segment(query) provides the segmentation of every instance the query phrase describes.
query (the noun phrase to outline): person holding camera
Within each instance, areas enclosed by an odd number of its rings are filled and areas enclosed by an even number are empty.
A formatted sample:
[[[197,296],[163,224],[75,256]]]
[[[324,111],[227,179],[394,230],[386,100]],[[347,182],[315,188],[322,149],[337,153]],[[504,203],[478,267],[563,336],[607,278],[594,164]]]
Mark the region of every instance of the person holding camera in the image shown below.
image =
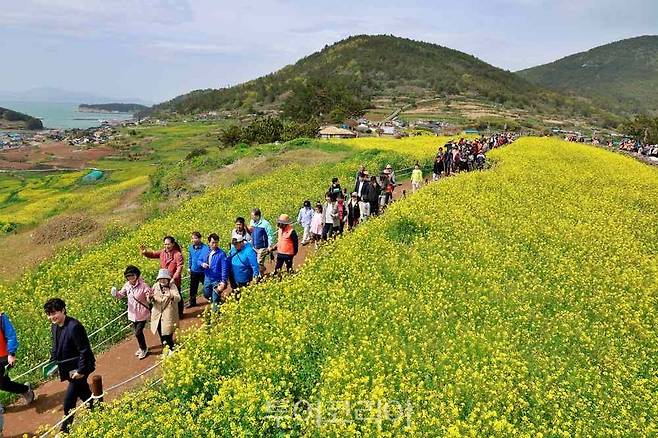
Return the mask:
[[[163,239],[163,249],[155,251],[147,248],[142,245],[140,249],[142,255],[148,258],[155,259],[159,259],[161,269],[168,269],[171,275],[173,283],[175,284],[179,293],[182,289],[182,273],[184,265],[184,259],[181,248],[173,236],[165,236]],[[184,305],[181,299],[178,304],[179,319],[183,319]]]
[[[126,282],[122,288],[118,291],[113,287],[111,291],[112,295],[117,299],[128,298],[128,319],[132,322],[133,330],[138,343],[139,348],[135,354],[140,360],[144,359],[148,354],[148,349],[143,331],[147,323],[150,319],[151,312],[148,303],[148,296],[151,290],[148,284],[142,279],[140,270],[132,265],[128,265],[124,272]]]
[[[47,301],[44,305],[45,314],[51,323],[52,345],[50,361],[56,362],[61,381],[69,381],[63,405],[65,417],[76,407],[77,398],[84,402],[91,398],[92,393],[87,380],[89,376],[95,369],[95,358],[84,326],[77,320],[67,315],[65,302],[59,298],[54,298]],[[61,430],[66,433],[73,420],[73,415],[61,424]]]

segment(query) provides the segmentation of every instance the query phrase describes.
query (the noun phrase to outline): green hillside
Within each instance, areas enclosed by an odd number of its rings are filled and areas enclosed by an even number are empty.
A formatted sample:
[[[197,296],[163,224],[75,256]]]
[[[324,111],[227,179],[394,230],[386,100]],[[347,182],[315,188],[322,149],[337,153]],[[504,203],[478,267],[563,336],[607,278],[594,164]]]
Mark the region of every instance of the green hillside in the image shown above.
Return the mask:
[[[22,129],[39,130],[44,128],[41,120],[25,114],[1,107],[0,108],[0,128],[17,129]]]
[[[341,89],[347,89],[371,106],[375,102],[388,101],[392,108],[428,99],[443,98],[473,98],[493,106],[525,109],[540,113],[571,114],[589,116],[597,112],[587,101],[567,97],[533,84],[517,75],[490,65],[471,55],[434,44],[384,35],[371,36],[360,35],[348,38],[325,48],[271,74],[230,88],[197,90],[152,107],[155,113],[171,112],[190,113],[212,110],[242,111],[246,113],[281,109],[302,84],[339,83]]]
[[[590,50],[572,55],[547,64],[520,71],[519,75],[537,84],[558,90],[588,97],[597,103],[614,111],[621,110],[629,113],[648,112],[658,113],[658,35],[626,39],[594,48]]]

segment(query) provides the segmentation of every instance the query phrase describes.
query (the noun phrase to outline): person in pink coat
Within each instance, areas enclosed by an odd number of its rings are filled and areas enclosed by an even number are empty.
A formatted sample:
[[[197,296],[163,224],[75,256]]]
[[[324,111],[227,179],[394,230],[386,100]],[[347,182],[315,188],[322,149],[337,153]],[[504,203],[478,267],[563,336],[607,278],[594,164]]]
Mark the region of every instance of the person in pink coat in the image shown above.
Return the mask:
[[[149,285],[142,279],[140,271],[136,266],[129,265],[124,272],[124,276],[127,280],[123,287],[117,291],[116,288],[112,288],[112,295],[118,299],[128,298],[128,318],[132,323],[133,327],[133,331],[138,342],[139,348],[135,354],[140,360],[145,358],[148,354],[148,349],[143,331],[148,320],[150,320],[151,314],[148,297],[151,292]]]

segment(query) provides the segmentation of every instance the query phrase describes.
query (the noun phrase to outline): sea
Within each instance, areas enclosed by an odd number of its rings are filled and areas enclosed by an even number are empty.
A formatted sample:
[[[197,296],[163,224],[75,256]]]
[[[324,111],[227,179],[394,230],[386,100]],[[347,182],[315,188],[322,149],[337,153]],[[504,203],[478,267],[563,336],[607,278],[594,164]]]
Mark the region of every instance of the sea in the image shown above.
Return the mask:
[[[32,102],[22,101],[8,101],[0,100],[0,107],[2,107],[16,111],[41,119],[45,129],[66,129],[79,128],[83,129],[100,126],[102,121],[112,121],[116,120],[121,121],[132,119],[132,114],[116,113],[79,112],[77,103]]]

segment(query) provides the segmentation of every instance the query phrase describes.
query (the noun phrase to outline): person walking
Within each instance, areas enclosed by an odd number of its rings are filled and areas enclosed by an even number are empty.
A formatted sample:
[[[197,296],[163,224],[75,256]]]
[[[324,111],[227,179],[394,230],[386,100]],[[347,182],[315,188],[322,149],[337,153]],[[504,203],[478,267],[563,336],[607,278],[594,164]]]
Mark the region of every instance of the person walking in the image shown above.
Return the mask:
[[[239,301],[241,288],[246,286],[254,280],[261,276],[257,255],[252,245],[240,237],[232,239],[232,248],[229,254],[230,272],[229,279],[234,295]]]
[[[276,244],[274,231],[270,223],[262,217],[261,209],[256,208],[251,211],[251,218],[249,229],[252,236],[253,248],[256,252],[258,259],[260,276],[266,272],[265,259],[268,253],[268,248]]]
[[[316,250],[317,249],[322,236],[323,230],[323,209],[322,204],[318,202],[315,206],[314,213],[312,218],[310,230],[312,234]]]
[[[223,300],[222,296],[225,292],[228,285],[229,266],[226,254],[219,246],[219,236],[213,233],[208,236],[209,245],[199,259],[199,265],[204,271],[204,296],[208,301],[212,303],[212,308],[215,312]]]
[[[188,248],[189,259],[188,264],[188,269],[190,276],[189,302],[187,306],[189,308],[194,307],[198,304],[196,299],[198,294],[199,285],[203,285],[205,280],[203,268],[200,267],[199,256],[207,251],[208,247],[201,239],[201,233],[195,230],[191,235],[191,242]]]
[[[92,395],[88,382],[88,377],[95,369],[96,361],[84,326],[77,320],[67,315],[65,302],[59,298],[48,299],[44,306],[44,311],[51,324],[52,345],[50,361],[56,363],[61,381],[69,381],[63,404],[64,415],[68,416],[75,407],[78,399],[85,403]],[[73,415],[61,423],[61,431],[66,433],[73,421]],[[93,408],[93,399],[89,405]]]
[[[337,234],[342,235],[346,224],[348,220],[347,209],[345,198],[342,192],[338,197],[336,203],[338,214],[339,223],[338,230],[334,230]]]
[[[298,237],[296,232],[292,226],[292,222],[287,214],[281,214],[277,220],[278,232],[278,237],[277,242],[274,246],[270,247],[270,251],[277,250],[277,258],[275,268],[275,272],[279,272],[285,263],[287,272],[292,272],[294,256],[298,253]]]
[[[239,236],[243,237],[244,240],[248,242],[252,242],[252,237],[247,228],[245,220],[243,217],[237,217],[235,221],[235,227],[231,233],[231,241]]]
[[[364,171],[360,176],[356,183],[353,191],[357,193],[359,199],[363,199],[364,196],[368,189],[369,181],[369,175],[368,171]]]
[[[353,192],[351,195],[350,200],[347,204],[347,216],[348,230],[353,230],[359,222],[361,218],[360,203],[358,197],[357,192]]]
[[[333,177],[332,180],[331,184],[328,190],[328,192],[333,198],[337,198],[340,193],[341,195],[342,191],[342,190],[341,186],[337,177]]]
[[[151,291],[147,283],[142,279],[140,270],[136,266],[130,265],[125,268],[124,275],[126,282],[122,288],[118,291],[113,287],[111,291],[112,295],[118,299],[128,298],[128,319],[131,321],[133,329],[139,348],[135,354],[141,360],[147,357],[148,353],[148,349],[143,331],[151,316],[151,312],[148,303],[148,297]]]
[[[302,207],[300,209],[298,214],[297,221],[303,228],[304,231],[301,244],[304,246],[310,242],[312,238],[310,228],[311,230],[311,223],[313,216],[313,211],[310,200],[305,200]]]
[[[422,181],[423,178],[422,171],[418,162],[415,165],[411,175],[412,193],[414,193],[420,188]]]
[[[4,312],[0,312],[0,390],[16,394],[21,394],[26,405],[30,404],[34,401],[35,395],[31,384],[22,384],[12,381],[9,375],[9,369],[13,368],[17,361],[17,353],[19,346],[17,334],[15,329],[8,315]],[[0,405],[0,411],[4,408]],[[0,432],[3,430],[0,424]]]
[[[366,196],[366,201],[369,205],[369,215],[373,215],[377,216],[379,213],[379,199],[381,195],[381,186],[378,181],[376,175],[372,175]]]
[[[168,346],[170,350],[170,355],[174,348],[174,341],[173,336],[179,321],[179,316],[176,306],[181,300],[180,294],[176,285],[172,280],[172,276],[168,269],[164,268],[159,270],[156,282],[152,287],[149,296],[149,300],[153,305],[151,313],[151,332],[159,335],[161,343]]]
[[[325,241],[329,238],[334,236],[340,224],[339,217],[336,200],[328,192],[325,198],[326,202],[323,208],[323,219],[322,240]]]
[[[443,148],[440,146],[437,156],[433,165],[433,181],[438,181],[445,170],[445,164],[444,159]]]
[[[172,279],[180,294],[182,282],[182,272],[184,264],[184,260],[180,246],[172,236],[166,236],[163,240],[164,246],[162,250],[156,251],[148,249],[143,246],[140,247],[142,255],[148,258],[155,259],[159,259],[160,263],[160,268],[169,270]],[[177,304],[179,317],[181,320],[183,317],[183,301],[179,300]]]

